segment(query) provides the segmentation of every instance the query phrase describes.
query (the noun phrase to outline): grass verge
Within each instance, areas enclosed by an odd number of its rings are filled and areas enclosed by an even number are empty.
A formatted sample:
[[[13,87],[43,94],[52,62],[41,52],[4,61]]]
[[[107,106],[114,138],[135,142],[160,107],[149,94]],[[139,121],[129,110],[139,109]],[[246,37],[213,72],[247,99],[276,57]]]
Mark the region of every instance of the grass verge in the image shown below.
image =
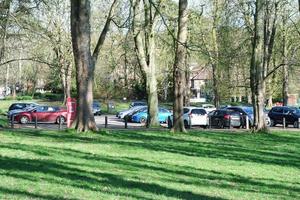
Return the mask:
[[[0,130],[0,199],[146,199],[300,199],[300,132],[277,132],[269,134],[255,134],[216,132],[192,132],[188,134],[171,134],[167,132],[160,132],[108,131],[97,134],[90,133],[84,134],[78,134],[71,131],[66,132],[19,130]]]

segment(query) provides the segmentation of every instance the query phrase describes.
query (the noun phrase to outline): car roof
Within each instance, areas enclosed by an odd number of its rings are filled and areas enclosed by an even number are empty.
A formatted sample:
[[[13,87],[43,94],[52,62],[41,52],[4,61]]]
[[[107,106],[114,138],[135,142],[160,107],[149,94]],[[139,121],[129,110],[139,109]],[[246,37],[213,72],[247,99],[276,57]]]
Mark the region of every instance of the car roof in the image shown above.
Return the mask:
[[[201,109],[206,110],[202,107],[190,106],[186,107],[183,108],[192,109]]]

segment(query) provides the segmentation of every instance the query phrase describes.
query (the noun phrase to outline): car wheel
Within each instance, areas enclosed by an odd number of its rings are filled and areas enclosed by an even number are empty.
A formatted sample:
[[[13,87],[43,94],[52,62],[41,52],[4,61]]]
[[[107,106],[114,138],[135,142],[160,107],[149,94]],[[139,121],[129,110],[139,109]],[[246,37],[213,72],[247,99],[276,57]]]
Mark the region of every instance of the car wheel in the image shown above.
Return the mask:
[[[141,125],[142,124],[146,124],[147,120],[145,117],[141,117],[140,120]]]
[[[59,116],[58,118],[57,116],[56,123],[59,124],[60,122],[61,119],[61,124],[62,124],[66,121],[64,117],[63,116]]]
[[[299,122],[297,121],[296,120],[293,124],[294,129],[295,128],[299,128]]]
[[[21,116],[20,119],[20,123],[23,124],[27,124],[29,122],[29,118],[26,116]]]
[[[270,127],[274,127],[276,125],[274,120],[270,119]]]

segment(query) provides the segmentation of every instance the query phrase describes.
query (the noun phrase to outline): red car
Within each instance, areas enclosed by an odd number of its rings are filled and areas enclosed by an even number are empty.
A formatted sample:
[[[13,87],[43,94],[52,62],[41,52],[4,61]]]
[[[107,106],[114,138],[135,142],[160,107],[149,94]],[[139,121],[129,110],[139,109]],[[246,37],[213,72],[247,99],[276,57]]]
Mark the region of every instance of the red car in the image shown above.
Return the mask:
[[[37,118],[37,122],[44,122],[59,123],[60,118],[62,123],[63,123],[66,121],[67,117],[67,109],[53,106],[39,106],[32,109],[33,110],[29,110],[22,112],[18,113],[15,117],[14,120],[22,124],[24,124],[35,121],[35,118]]]

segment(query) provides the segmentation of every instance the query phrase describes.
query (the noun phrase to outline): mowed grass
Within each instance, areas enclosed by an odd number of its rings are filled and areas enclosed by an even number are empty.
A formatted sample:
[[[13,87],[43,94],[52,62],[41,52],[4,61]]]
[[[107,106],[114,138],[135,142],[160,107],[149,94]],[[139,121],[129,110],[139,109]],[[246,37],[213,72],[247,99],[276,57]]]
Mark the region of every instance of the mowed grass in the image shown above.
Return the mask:
[[[234,133],[224,132],[192,132],[188,134],[172,134],[168,132],[146,131],[107,131],[96,134],[92,133],[80,134],[68,132],[18,130],[0,130],[0,199],[98,199],[202,199],[300,199],[300,132],[276,132],[269,134]]]

